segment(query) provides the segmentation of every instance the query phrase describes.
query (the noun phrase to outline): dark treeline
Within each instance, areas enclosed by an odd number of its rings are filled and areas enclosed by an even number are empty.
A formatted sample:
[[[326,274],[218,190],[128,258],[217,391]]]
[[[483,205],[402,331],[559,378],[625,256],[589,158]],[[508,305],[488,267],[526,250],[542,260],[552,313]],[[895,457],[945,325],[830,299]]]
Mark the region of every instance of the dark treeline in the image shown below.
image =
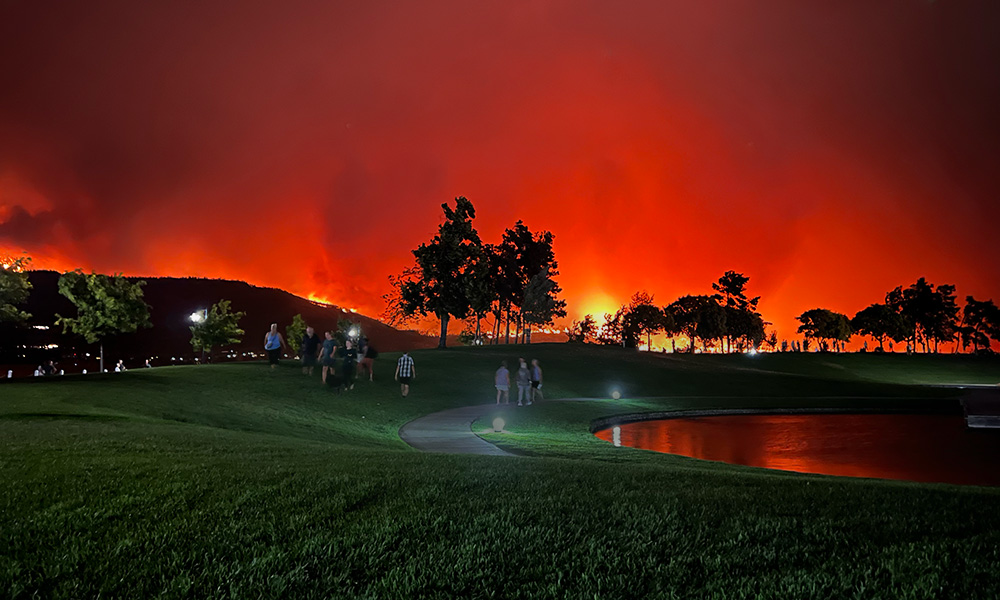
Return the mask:
[[[561,290],[553,278],[559,274],[553,247],[554,236],[548,231],[534,233],[520,220],[504,232],[499,244],[484,243],[474,227],[475,207],[466,197],[455,199],[455,208],[442,204],[445,219],[434,238],[413,250],[415,264],[399,275],[389,277],[393,290],[385,296],[387,308],[383,316],[391,325],[397,325],[419,316],[435,316],[440,322],[439,347],[446,347],[448,325],[453,318],[466,320],[466,327],[461,336],[466,343],[481,344],[486,339],[498,344],[500,340],[530,343],[532,329],[545,326],[566,315],[565,302],[557,297]],[[484,335],[484,321],[490,334]]]
[[[989,354],[991,341],[1000,341],[1000,310],[992,300],[979,301],[972,296],[966,296],[964,307],[959,307],[953,284],[936,286],[922,278],[907,288],[897,287],[886,294],[884,303],[874,303],[852,317],[823,308],[807,310],[796,318],[801,323],[796,332],[804,335],[804,342],[782,340],[780,350],[808,351],[812,348],[822,351],[841,351],[854,335],[870,336],[878,345],[873,351],[893,351],[893,343],[906,343],[908,351],[938,352],[940,344],[955,342],[954,350]],[[704,349],[715,348],[728,352],[758,349],[763,344],[773,350],[780,349],[777,331],[766,332],[766,323],[756,309],[760,297],[748,298],[745,292],[749,277],[729,270],[712,287],[714,295],[686,295],[662,307],[656,305],[652,296],[644,292],[638,292],[614,314],[605,314],[605,324],[598,327],[593,316],[588,315],[573,324],[569,334],[571,342],[592,342],[636,348],[644,336],[648,348],[653,335],[682,336],[688,339],[687,350],[693,352],[700,341]]]
[[[945,284],[937,286],[920,277],[915,283],[906,288],[900,286],[888,292],[883,303],[875,303],[858,312],[853,318],[827,309],[819,308],[806,311],[797,318],[803,324],[797,329],[809,340],[817,340],[821,349],[840,349],[855,334],[870,336],[879,344],[875,351],[884,351],[887,342],[891,351],[893,343],[906,343],[908,351],[938,352],[940,343],[956,342],[953,351],[991,352],[991,341],[1000,341],[1000,310],[992,300],[981,301],[966,295],[964,307],[959,308],[955,285]]]
[[[614,314],[605,314],[603,326],[598,327],[593,315],[586,315],[582,320],[574,322],[569,334],[572,342],[590,342],[636,348],[645,336],[646,346],[651,347],[652,335],[683,336],[688,339],[688,351],[694,352],[699,340],[705,348],[718,346],[724,351],[744,351],[767,343],[773,347],[778,343],[774,331],[768,336],[764,330],[767,324],[756,310],[760,297],[748,297],[745,290],[750,278],[734,271],[728,271],[711,286],[715,294],[705,295],[685,295],[664,306],[655,305],[654,297],[645,292],[638,292]]]

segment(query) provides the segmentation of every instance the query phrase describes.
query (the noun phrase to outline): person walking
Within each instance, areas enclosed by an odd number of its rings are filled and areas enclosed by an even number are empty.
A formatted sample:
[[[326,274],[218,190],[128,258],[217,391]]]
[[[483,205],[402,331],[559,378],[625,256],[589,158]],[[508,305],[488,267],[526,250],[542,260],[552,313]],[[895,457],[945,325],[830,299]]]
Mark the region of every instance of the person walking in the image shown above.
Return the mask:
[[[315,332],[313,327],[308,326],[303,337],[300,350],[301,352],[302,368],[303,374],[311,376],[317,361],[320,351],[321,341],[319,337]]]
[[[358,355],[357,349],[353,347],[352,340],[346,339],[344,348],[341,352],[343,360],[342,369],[343,384],[348,389],[353,389]]]
[[[523,406],[523,401],[526,400],[528,405],[532,403],[530,399],[530,392],[531,386],[530,373],[526,360],[520,357],[518,370],[516,374],[516,382],[518,390],[518,401],[517,406]]]
[[[337,348],[336,343],[331,332],[327,331],[324,335],[325,338],[320,349],[320,360],[322,368],[321,376],[323,384],[326,384],[328,375],[334,373],[334,359]]]
[[[545,399],[541,389],[542,387],[542,370],[537,359],[532,359],[531,376],[531,399],[528,404],[530,404],[538,399]]]
[[[277,367],[280,355],[279,350],[287,348],[284,338],[278,331],[278,327],[277,323],[272,323],[269,331],[265,337],[265,349],[267,353],[271,369],[273,370]]]
[[[413,359],[409,356],[408,352],[404,352],[402,356],[398,359],[395,375],[395,380],[400,383],[401,395],[405,399],[409,392],[410,384],[415,376],[415,367]]]
[[[501,397],[505,398],[503,404],[509,404],[509,397],[510,375],[506,361],[502,361],[500,367],[495,374],[495,385],[497,392],[497,404],[500,404]]]
[[[377,355],[377,351],[373,348],[370,345],[367,337],[362,337],[359,343],[359,355],[360,359],[359,364],[359,373],[363,374],[366,370],[369,376],[369,381],[373,381],[373,373],[374,359]]]

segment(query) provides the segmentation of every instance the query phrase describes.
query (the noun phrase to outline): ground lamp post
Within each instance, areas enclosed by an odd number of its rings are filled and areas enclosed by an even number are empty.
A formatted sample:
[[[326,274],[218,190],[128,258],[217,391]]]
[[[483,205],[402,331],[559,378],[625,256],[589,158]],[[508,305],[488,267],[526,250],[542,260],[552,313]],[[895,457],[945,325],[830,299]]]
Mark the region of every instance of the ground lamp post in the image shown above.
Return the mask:
[[[201,309],[194,312],[188,317],[195,325],[200,327],[207,319],[208,315],[208,309]],[[202,346],[202,350],[201,363],[204,364],[205,360],[205,353],[204,346]]]

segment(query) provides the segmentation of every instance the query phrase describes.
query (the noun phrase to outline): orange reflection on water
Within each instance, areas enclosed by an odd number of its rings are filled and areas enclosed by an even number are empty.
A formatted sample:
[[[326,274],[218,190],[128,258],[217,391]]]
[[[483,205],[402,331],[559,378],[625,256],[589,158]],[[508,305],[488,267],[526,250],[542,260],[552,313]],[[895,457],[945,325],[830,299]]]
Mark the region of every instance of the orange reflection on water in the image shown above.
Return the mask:
[[[791,471],[845,476],[984,485],[1000,485],[1000,431],[981,431],[967,430],[963,417],[947,415],[741,415],[648,421],[621,425],[597,432],[599,438],[620,445],[728,463]]]

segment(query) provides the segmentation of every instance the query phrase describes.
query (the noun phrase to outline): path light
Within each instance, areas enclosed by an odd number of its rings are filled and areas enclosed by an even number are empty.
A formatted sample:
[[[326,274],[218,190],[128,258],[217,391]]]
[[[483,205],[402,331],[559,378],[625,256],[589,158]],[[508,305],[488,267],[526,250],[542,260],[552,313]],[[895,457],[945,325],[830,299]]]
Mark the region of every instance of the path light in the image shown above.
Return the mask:
[[[493,420],[493,426],[494,432],[502,432],[505,424],[505,422],[502,418],[498,417]]]
[[[621,393],[618,389],[614,389],[611,393],[611,397],[615,400],[619,400],[621,397]]]
[[[195,323],[200,323],[205,320],[207,311],[206,309],[203,309],[192,313],[189,317],[190,320]]]
[[[352,327],[349,331],[349,336],[352,338],[357,338],[359,333],[357,328],[356,327]]]

